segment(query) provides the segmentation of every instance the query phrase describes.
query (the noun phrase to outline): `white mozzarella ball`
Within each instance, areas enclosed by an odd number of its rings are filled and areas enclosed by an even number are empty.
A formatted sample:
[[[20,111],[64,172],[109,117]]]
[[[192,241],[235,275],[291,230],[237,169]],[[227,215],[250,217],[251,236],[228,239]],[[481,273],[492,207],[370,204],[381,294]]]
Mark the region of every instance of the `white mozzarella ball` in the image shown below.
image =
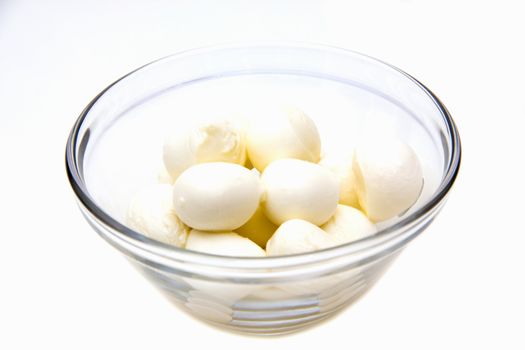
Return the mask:
[[[286,158],[295,158],[317,163],[320,158],[321,143],[319,133],[316,126],[312,120],[300,110],[293,107],[275,106],[258,111],[249,126],[246,134],[248,156],[253,166],[262,171],[274,160]]]
[[[317,164],[295,159],[283,159],[272,162],[264,171],[261,180],[265,189],[265,197],[263,203],[264,210],[269,219],[277,225],[291,219],[301,219],[306,220],[316,225],[322,225],[334,214],[339,198],[339,182],[334,174]]]
[[[319,163],[322,166],[333,172],[338,177],[340,184],[340,194],[339,203],[357,208],[359,208],[359,204],[357,194],[356,181],[353,169],[353,151],[347,151],[349,152],[334,153],[336,152],[330,153],[324,155]]]
[[[401,214],[411,207],[419,197],[423,186],[423,178],[421,165],[417,156],[410,146],[400,140],[388,138],[382,138],[359,146],[356,150],[354,158],[354,170],[357,182],[357,190],[360,206],[371,220],[376,222],[385,220]]]
[[[249,170],[237,164],[218,162],[197,164],[189,168],[180,175],[174,183],[173,200],[175,211],[180,219],[187,225],[198,230],[211,231],[231,231],[245,224],[255,212],[259,204],[262,190],[258,176]]]
[[[273,235],[267,243],[266,250],[268,256],[286,255],[304,253],[327,248],[336,244],[334,242],[327,233],[317,226],[307,221],[298,219],[292,219],[282,224]]]
[[[141,233],[150,238],[179,247],[184,247],[189,229],[176,215],[173,207],[172,198],[172,186],[167,184],[155,184],[147,187],[139,191],[132,199],[129,205],[126,217],[126,224],[131,228]]]
[[[334,215],[327,223],[322,226],[322,229],[326,232],[335,240],[336,244],[344,244],[349,242],[358,240],[371,235],[377,231],[376,226],[359,210],[346,205],[338,205],[337,209]]]
[[[230,256],[245,257],[262,257],[266,256],[266,252],[254,242],[233,232],[205,232],[197,230],[191,230],[186,243],[186,249],[192,250],[209,254]]]
[[[262,288],[258,285],[220,281],[210,281],[199,279],[197,275],[197,278],[188,277],[184,280],[194,288],[189,293],[188,300],[186,306],[196,310],[203,310],[209,313],[211,304],[215,310],[225,310],[222,316],[231,317],[231,307],[239,300]],[[235,233],[231,232],[206,232],[195,230],[191,230],[187,240],[186,249],[209,254],[238,257],[266,257],[266,252],[254,242]]]
[[[229,162],[244,165],[246,158],[246,145],[242,131],[235,125],[231,122],[227,120],[213,120],[198,124],[192,128],[183,128],[179,130],[175,130],[167,139],[164,145],[163,152],[163,159],[167,170],[173,180],[176,180],[181,173],[192,165],[209,162]]]

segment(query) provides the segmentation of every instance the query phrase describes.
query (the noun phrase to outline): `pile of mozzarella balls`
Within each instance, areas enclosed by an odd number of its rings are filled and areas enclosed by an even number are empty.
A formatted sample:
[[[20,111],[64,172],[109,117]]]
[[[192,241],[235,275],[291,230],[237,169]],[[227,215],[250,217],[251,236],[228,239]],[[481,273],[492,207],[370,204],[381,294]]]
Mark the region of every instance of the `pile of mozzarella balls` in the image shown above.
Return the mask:
[[[379,142],[366,142],[335,156],[328,154],[321,155],[321,139],[315,123],[302,111],[293,107],[280,106],[272,108],[263,118],[254,119],[242,127],[226,119],[200,123],[183,132],[174,132],[165,142],[163,152],[165,172],[159,176],[159,182],[142,189],[133,197],[127,212],[126,222],[129,227],[153,239],[182,248],[217,255],[260,257],[304,253],[347,243],[372,235],[377,231],[376,223],[401,215],[415,203],[422,191],[423,179],[420,162],[410,146],[398,139],[385,137]]]

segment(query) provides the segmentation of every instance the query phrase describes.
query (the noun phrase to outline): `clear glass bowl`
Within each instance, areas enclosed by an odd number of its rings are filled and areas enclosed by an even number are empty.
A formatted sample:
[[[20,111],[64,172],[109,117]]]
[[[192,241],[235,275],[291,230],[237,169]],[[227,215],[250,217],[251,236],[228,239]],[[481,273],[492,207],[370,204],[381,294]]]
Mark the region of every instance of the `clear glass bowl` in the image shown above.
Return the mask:
[[[353,52],[325,46],[278,43],[274,44],[212,47],[184,52],[155,61],[123,77],[101,92],[84,110],[75,124],[68,139],[66,154],[67,172],[83,215],[98,234],[116,248],[177,306],[207,323],[237,332],[265,335],[295,332],[332,316],[354,302],[370,288],[404,247],[430,224],[442,207],[459,169],[460,159],[460,143],[457,130],[447,110],[434,94],[411,76],[384,62]],[[312,253],[270,258],[240,258],[209,255],[176,248],[147,238],[122,224],[125,208],[131,194],[146,183],[155,182],[161,155],[162,138],[164,131],[203,115],[230,113],[233,108],[248,114],[258,104],[276,96],[304,110],[317,122],[327,148],[348,147],[368,131],[396,133],[412,146],[423,163],[425,182],[421,197],[413,207],[401,216],[382,224],[377,235],[348,244]]]

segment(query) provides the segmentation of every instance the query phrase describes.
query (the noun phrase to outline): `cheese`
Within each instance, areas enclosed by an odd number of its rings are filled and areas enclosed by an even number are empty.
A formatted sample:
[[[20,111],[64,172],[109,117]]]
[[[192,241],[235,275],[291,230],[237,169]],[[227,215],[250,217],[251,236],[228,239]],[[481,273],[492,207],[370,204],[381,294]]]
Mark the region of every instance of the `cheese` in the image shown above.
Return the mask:
[[[423,178],[421,165],[417,156],[410,146],[400,140],[391,138],[381,138],[358,146],[355,153],[353,166],[357,182],[357,193],[360,206],[372,221],[379,222],[400,215],[412,206],[418,198],[422,190],[423,184]]]
[[[247,150],[250,162],[260,171],[263,171],[267,165],[276,160],[286,158],[295,158],[317,163],[320,158],[321,143],[319,133],[315,124],[307,115],[297,108],[284,106],[273,106],[256,112],[254,117],[249,126],[246,134]]]
[[[192,165],[208,162],[227,162],[244,165],[246,158],[246,146],[243,133],[238,127],[228,120],[211,120],[198,124],[192,128],[182,128],[173,132],[167,139],[164,145],[163,152],[163,159],[167,170],[173,180],[176,180],[181,173]]]
[[[335,244],[328,234],[318,227],[305,220],[293,219],[282,224],[267,243],[266,250],[268,256],[287,255],[310,252],[330,247]]]
[[[173,201],[176,214],[185,224],[195,229],[207,231],[231,231],[245,224],[255,212],[259,204],[262,189],[257,174],[237,164],[217,162],[194,165],[180,175],[175,182],[173,192]]]
[[[295,159],[282,159],[273,162],[265,169],[261,177],[265,192],[263,207],[266,215],[274,224],[279,225],[290,219],[302,219],[317,225],[323,225],[335,212],[339,198],[339,183],[336,176],[326,169],[317,164]]]
[[[186,249],[210,254],[219,255],[243,257],[262,257],[266,256],[266,252],[254,242],[233,232],[205,232],[197,230],[191,230],[186,243]]]
[[[335,241],[337,245],[352,242],[369,236],[375,233],[377,229],[373,223],[359,210],[349,206],[343,205],[338,205],[334,216],[326,223],[322,227],[323,230],[328,233],[331,238]]]
[[[130,228],[141,233],[150,238],[161,242],[179,247],[184,247],[189,229],[176,215],[172,203],[172,194],[173,186],[166,184],[155,184],[141,189],[132,199],[127,210],[126,223]]]

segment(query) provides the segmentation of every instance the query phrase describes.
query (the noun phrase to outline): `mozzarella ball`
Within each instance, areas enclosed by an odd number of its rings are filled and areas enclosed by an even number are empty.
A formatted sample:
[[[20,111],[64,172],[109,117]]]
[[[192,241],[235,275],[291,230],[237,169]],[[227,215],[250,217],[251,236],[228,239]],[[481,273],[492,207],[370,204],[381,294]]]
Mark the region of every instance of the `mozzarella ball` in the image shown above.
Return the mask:
[[[228,120],[214,120],[200,123],[193,128],[184,128],[179,130],[175,130],[167,139],[164,145],[163,152],[163,159],[167,170],[173,180],[176,180],[181,173],[192,165],[209,162],[229,162],[244,165],[246,158],[246,146],[243,134],[239,128]]]
[[[327,248],[335,245],[334,242],[327,233],[317,226],[307,221],[298,219],[292,219],[282,224],[277,230],[267,243],[266,250],[268,256],[285,255],[296,254],[314,251]]]
[[[338,205],[335,214],[327,223],[322,226],[322,229],[329,234],[332,239],[335,240],[336,244],[344,244],[353,241],[355,241],[374,234],[377,230],[374,224],[359,210],[349,206],[343,205]]]
[[[267,242],[269,239],[277,229],[277,226],[268,219],[263,212],[262,207],[259,207],[248,221],[242,226],[235,230],[235,232],[241,235],[250,239],[256,243],[263,248],[265,247]]]
[[[233,232],[205,232],[197,230],[191,230],[186,243],[186,249],[192,250],[209,254],[230,256],[245,257],[262,257],[266,256],[266,252],[260,247],[249,239],[241,236]]]
[[[148,237],[164,243],[180,247],[184,247],[189,229],[176,215],[173,207],[172,198],[172,186],[165,184],[155,184],[147,187],[139,191],[132,199],[128,208],[125,222],[130,228],[143,234]]]
[[[258,170],[263,171],[272,161],[285,158],[295,158],[317,163],[320,158],[321,143],[319,133],[316,126],[312,120],[299,109],[291,107],[280,107],[272,107],[258,111],[248,128],[246,138],[248,155],[251,162]]]
[[[189,168],[180,175],[175,182],[173,190],[173,201],[176,214],[185,224],[195,229],[207,231],[231,231],[245,224],[255,212],[259,204],[262,189],[257,174],[237,164],[218,162],[195,165]]]
[[[354,157],[354,171],[357,182],[357,192],[360,206],[371,220],[376,222],[385,220],[401,214],[411,207],[419,197],[423,186],[423,178],[421,165],[417,156],[410,146],[400,140],[387,138],[383,138],[359,146],[356,150]]]
[[[265,189],[265,197],[263,203],[264,210],[269,220],[278,225],[290,219],[302,219],[317,225],[322,225],[334,214],[339,198],[339,182],[334,174],[317,164],[295,159],[282,159],[272,162],[264,171],[261,180]]]
[[[227,311],[221,316],[226,316],[231,315],[231,307],[239,300],[256,291],[262,287],[253,284],[233,283],[229,283],[225,281],[208,281],[197,278],[186,277],[185,281],[193,287],[188,296],[186,306],[196,311],[196,309],[209,313],[211,304],[216,309]],[[266,252],[255,243],[250,240],[232,232],[206,232],[195,230],[191,230],[187,240],[186,249],[209,254],[239,257],[266,257]]]
[[[356,181],[353,169],[353,151],[347,151],[349,152],[335,153],[329,153],[324,155],[319,163],[319,164],[332,172],[338,177],[340,185],[340,194],[339,203],[357,208],[359,208],[359,204],[357,194]]]

